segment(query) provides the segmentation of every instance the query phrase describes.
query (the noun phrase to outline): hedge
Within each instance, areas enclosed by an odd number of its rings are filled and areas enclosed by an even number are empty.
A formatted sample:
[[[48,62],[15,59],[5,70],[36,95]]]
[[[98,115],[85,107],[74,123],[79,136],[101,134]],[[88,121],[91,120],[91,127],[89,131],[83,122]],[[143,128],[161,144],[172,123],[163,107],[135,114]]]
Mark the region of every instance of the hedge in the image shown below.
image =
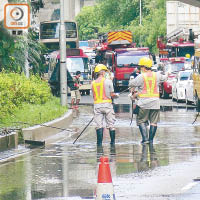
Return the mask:
[[[28,79],[25,75],[21,74],[13,73],[7,73],[1,72],[0,75],[0,118],[2,118],[6,115],[13,112],[13,111],[16,107],[20,107],[22,103],[39,104],[43,104],[52,97],[51,91],[49,86],[47,82],[42,80],[41,79],[40,77],[36,76],[32,76]]]

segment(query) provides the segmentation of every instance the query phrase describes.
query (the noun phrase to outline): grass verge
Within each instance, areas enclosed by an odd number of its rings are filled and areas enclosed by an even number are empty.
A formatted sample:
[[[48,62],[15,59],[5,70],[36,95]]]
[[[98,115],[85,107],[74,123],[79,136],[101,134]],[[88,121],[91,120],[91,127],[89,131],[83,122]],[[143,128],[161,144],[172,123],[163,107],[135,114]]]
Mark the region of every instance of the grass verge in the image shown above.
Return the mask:
[[[59,117],[60,117],[65,114],[68,109],[67,107],[63,106],[60,105],[60,98],[52,97],[49,101],[44,104],[40,105],[27,104],[23,104],[22,107],[18,108],[19,109],[14,110],[12,114],[6,116],[2,121],[0,125],[0,127],[16,127],[23,128],[32,126],[36,124],[41,124],[50,121]],[[15,123],[15,122],[19,122],[20,123]]]

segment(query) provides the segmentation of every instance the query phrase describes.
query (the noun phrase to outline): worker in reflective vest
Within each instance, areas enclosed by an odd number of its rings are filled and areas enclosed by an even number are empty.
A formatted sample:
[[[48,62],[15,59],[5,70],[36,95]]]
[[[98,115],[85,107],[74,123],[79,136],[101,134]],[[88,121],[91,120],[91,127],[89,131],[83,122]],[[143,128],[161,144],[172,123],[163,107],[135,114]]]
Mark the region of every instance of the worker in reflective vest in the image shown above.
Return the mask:
[[[109,131],[111,140],[110,144],[113,145],[115,144],[115,130],[114,126],[115,120],[115,114],[113,108],[112,102],[112,98],[116,98],[120,95],[114,93],[113,84],[111,80],[105,78],[106,74],[108,70],[106,66],[102,64],[98,64],[95,68],[94,72],[97,74],[97,79],[92,82],[92,88],[94,103],[94,120],[96,124],[97,143],[98,147],[102,145],[103,135],[103,120],[105,116],[106,127],[110,130]]]
[[[152,60],[150,58],[144,57],[139,60],[139,65],[144,67],[142,73],[132,80],[130,80],[129,85],[130,88],[134,88],[137,87],[138,89],[138,99],[137,104],[139,107],[139,113],[137,114],[136,121],[140,131],[142,138],[142,144],[151,143],[153,143],[153,140],[157,130],[157,124],[160,118],[160,109],[159,88],[159,83],[164,81],[167,79],[168,75],[164,75],[159,72],[155,72],[151,71],[152,64]],[[150,122],[150,127],[149,132],[147,128],[147,127]]]

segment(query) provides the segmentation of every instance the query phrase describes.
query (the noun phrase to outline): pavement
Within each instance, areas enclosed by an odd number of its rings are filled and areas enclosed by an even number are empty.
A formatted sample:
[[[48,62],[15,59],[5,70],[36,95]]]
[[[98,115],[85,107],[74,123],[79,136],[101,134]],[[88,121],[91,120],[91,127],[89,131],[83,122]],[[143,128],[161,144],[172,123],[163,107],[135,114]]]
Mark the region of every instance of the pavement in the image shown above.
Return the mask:
[[[200,199],[200,178],[196,178],[198,179],[198,181],[194,181],[188,184],[185,189],[188,191],[180,195],[178,195],[173,199],[183,200],[187,200]],[[181,102],[177,103],[170,98],[168,99],[160,99],[161,109],[161,110],[167,108],[167,109],[172,108],[176,108],[193,109],[191,110],[195,109],[195,105],[188,105],[184,102]],[[114,104],[131,104],[131,101],[129,97],[128,96],[129,93],[127,92],[123,93],[122,93],[119,98],[114,100]],[[93,98],[91,94],[89,95],[81,96],[80,106],[81,105],[93,105]],[[70,104],[71,99],[72,98],[68,97],[68,101]]]

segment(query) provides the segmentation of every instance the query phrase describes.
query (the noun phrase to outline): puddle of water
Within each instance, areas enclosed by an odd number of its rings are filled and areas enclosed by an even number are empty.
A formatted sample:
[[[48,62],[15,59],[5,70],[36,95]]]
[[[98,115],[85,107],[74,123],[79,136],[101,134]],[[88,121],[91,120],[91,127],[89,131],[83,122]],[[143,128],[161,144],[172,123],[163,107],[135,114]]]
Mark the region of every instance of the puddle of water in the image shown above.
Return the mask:
[[[47,200],[83,199],[93,198],[94,193],[97,183],[97,179],[99,160],[100,156],[107,156],[109,159],[110,167],[117,199],[133,199],[133,194],[136,199],[159,199],[164,200],[169,197],[170,200],[174,199],[173,192],[179,190],[184,182],[199,171],[199,165],[196,164],[196,159],[200,162],[200,133],[199,121],[195,126],[191,126],[191,122],[195,114],[194,112],[184,112],[180,109],[160,113],[162,121],[159,124],[154,145],[140,145],[141,137],[134,120],[130,128],[130,117],[127,105],[124,107],[119,105],[117,109],[119,113],[116,124],[116,145],[111,147],[110,143],[109,131],[105,129],[102,148],[96,148],[96,135],[93,122],[86,130],[74,146],[73,141],[93,116],[92,111],[83,113],[81,108],[76,120],[75,120],[70,128],[78,134],[68,138],[64,138],[60,141],[55,143],[50,146],[43,149],[37,149],[32,152],[14,160],[0,165],[0,200],[11,200],[15,199],[26,200],[34,200],[38,199]],[[164,191],[165,187],[172,184],[172,187],[167,187],[166,193]],[[193,167],[191,172],[189,167]],[[157,188],[161,189],[156,192]]]

